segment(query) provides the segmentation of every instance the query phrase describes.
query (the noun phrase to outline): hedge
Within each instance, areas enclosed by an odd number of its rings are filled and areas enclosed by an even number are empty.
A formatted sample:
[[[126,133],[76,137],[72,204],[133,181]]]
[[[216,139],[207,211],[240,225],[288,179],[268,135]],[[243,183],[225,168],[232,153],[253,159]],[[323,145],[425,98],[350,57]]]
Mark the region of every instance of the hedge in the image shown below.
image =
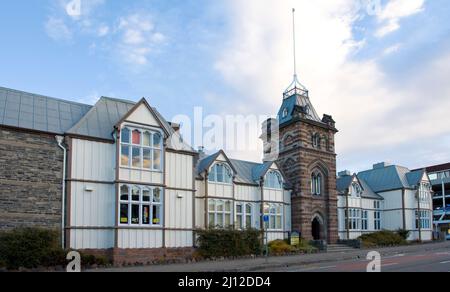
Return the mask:
[[[205,231],[197,231],[198,238],[197,239],[198,251],[199,255],[205,258],[232,257],[236,257],[252,255],[259,255],[263,252],[262,239],[262,232],[252,229],[243,231],[210,229]]]
[[[366,234],[360,237],[364,247],[368,248],[373,247],[379,247],[394,246],[403,245],[407,244],[407,241],[403,238],[404,234],[400,235],[399,233],[385,230],[386,231],[375,232],[377,233]]]
[[[51,230],[36,228],[23,228],[10,231],[4,231],[0,233],[0,264],[7,268],[12,270],[22,268],[26,268],[30,269],[42,266],[46,267],[62,265],[66,264],[65,251],[60,247],[59,232]]]

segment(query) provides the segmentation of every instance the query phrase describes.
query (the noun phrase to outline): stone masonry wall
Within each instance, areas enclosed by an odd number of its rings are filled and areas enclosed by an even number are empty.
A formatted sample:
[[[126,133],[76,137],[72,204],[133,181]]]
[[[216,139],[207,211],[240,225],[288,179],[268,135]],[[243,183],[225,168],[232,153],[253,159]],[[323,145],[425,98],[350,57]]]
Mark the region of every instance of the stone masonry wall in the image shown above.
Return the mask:
[[[0,230],[6,230],[18,227],[30,227],[59,228],[61,220],[61,200],[62,184],[63,152],[58,146],[53,135],[23,132],[0,127]]]
[[[336,187],[336,155],[334,149],[334,131],[299,121],[279,130],[282,146],[279,161],[278,161],[288,179],[294,186],[294,190],[292,200],[292,224],[293,230],[301,231],[304,238],[308,240],[312,240],[312,222],[314,214],[320,214],[325,222],[322,232],[323,239],[325,239],[332,243],[338,240],[337,194]],[[324,193],[321,197],[316,197],[311,194],[311,175],[314,169],[319,169],[323,172],[327,172],[326,180],[323,183]],[[313,148],[311,139],[312,133],[318,133],[323,137],[320,149]]]

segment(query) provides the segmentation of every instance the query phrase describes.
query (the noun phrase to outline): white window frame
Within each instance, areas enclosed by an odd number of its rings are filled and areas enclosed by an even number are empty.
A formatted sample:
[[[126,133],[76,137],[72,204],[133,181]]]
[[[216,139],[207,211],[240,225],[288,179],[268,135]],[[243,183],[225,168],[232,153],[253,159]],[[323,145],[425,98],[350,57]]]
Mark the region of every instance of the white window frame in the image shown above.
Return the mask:
[[[365,231],[369,230],[369,212],[366,210],[362,210],[361,213],[361,230],[364,231]]]
[[[254,214],[254,205],[251,203],[237,202],[235,206],[236,214],[236,223],[239,222],[241,227],[239,228],[236,224],[236,229],[240,230],[244,230],[248,229],[253,228],[254,217],[253,212]],[[241,208],[241,212],[238,212],[238,206],[242,207]],[[250,212],[247,211],[247,207],[250,207]],[[250,225],[248,221],[248,220],[250,220]],[[239,219],[240,216],[240,221]]]
[[[119,163],[121,168],[125,168],[137,170],[157,172],[162,172],[164,168],[164,136],[162,131],[150,128],[141,127],[137,127],[130,125],[125,125],[121,128],[120,137],[120,161]],[[133,166],[133,148],[139,148],[140,165],[139,167]],[[150,150],[150,160],[151,164],[150,168],[144,168],[144,150]],[[124,165],[122,162],[122,152],[123,147],[128,147],[128,165]],[[139,131],[140,135],[140,144],[133,144],[133,132]],[[129,142],[123,141],[123,131],[126,129],[130,131]],[[150,133],[150,146],[144,144],[144,133]],[[155,167],[155,152],[159,152],[160,157],[159,159],[160,163],[159,168]],[[155,147],[154,141],[154,137],[156,134],[160,136],[160,145]]]
[[[375,210],[374,213],[374,229],[375,231],[379,231],[382,230],[382,224],[381,211],[379,210]]]
[[[233,220],[232,216],[233,212],[233,205],[232,201],[228,200],[209,199],[211,200],[208,200],[208,226],[211,228],[221,229],[225,229],[230,227],[233,226]],[[227,227],[226,223],[226,219],[227,215],[230,219],[230,223]],[[214,216],[214,224],[211,224],[210,219],[211,214],[212,215]],[[221,217],[223,225],[222,226],[218,224],[218,218]],[[223,210],[219,212],[218,208],[219,204],[223,206]],[[210,210],[211,203],[215,204],[214,205],[214,210]],[[226,207],[228,203],[230,206],[230,211],[226,210]]]
[[[347,221],[347,226],[348,230],[356,231],[361,229],[361,211],[362,210],[358,209],[350,208],[352,209],[348,209],[347,218],[346,223]]]
[[[281,204],[270,203],[272,204],[265,204],[264,211],[264,216],[269,216],[269,222],[265,222],[265,229],[271,231],[283,231],[284,229],[284,205],[280,203]],[[279,217],[281,226],[279,228],[277,225],[277,217],[278,219]],[[275,228],[271,227],[275,225]],[[275,210],[274,212],[272,211]]]
[[[218,163],[213,164],[210,169],[208,176],[208,181],[212,183],[230,185],[233,183],[233,172],[231,168],[228,164],[222,162],[218,162]],[[218,166],[222,166],[224,171],[223,174],[223,182],[219,181],[219,178],[217,170]]]
[[[280,172],[275,170],[270,170],[266,175],[264,182],[264,187],[268,189],[278,190],[282,190],[283,189],[283,185],[284,183],[283,178]]]
[[[164,213],[164,189],[160,187],[145,186],[130,184],[121,184],[119,187],[118,218],[119,226],[138,227],[152,228],[159,227],[163,227]],[[132,224],[132,205],[139,205],[139,224]],[[121,205],[128,205],[128,223],[122,223],[121,218]],[[143,224],[143,206],[149,206],[150,213],[149,214],[150,224]],[[153,224],[153,207],[156,206],[160,208],[159,213],[159,224]],[[128,187],[128,200],[122,200],[122,187]],[[133,201],[133,193],[132,195],[133,188],[139,189],[139,201]],[[154,190],[160,189],[160,202],[154,202]],[[150,193],[150,201],[143,201],[143,194],[144,190],[148,190]]]
[[[419,229],[430,229],[432,228],[431,218],[431,211],[427,210],[421,210],[420,213],[420,219],[419,216],[419,211],[416,210],[415,213],[415,226],[418,231],[419,227],[421,228]],[[420,221],[421,226],[418,226],[418,224]]]

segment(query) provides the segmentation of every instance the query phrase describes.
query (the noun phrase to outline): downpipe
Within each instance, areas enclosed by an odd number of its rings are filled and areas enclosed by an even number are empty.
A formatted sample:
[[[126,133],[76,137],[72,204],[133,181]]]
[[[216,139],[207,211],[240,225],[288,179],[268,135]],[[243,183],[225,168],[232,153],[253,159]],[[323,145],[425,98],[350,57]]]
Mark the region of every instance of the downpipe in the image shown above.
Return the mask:
[[[65,206],[66,186],[66,165],[67,149],[63,146],[64,139],[65,138],[61,136],[57,136],[55,137],[59,147],[63,150],[64,154],[63,159],[63,169],[62,190],[62,210],[61,214],[62,218],[61,223],[61,243],[62,249],[65,249]]]

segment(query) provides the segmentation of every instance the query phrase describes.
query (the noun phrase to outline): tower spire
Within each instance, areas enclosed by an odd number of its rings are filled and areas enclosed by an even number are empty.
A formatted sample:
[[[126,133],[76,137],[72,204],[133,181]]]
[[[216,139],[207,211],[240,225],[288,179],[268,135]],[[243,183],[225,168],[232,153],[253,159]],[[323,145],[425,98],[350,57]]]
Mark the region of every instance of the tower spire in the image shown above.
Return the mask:
[[[294,79],[297,79],[297,71],[296,54],[296,37],[295,20],[295,8],[292,9],[293,23],[293,48],[294,66]]]
[[[292,14],[293,36],[293,62],[294,76],[293,81],[289,86],[284,93],[284,98],[290,97],[291,96],[295,94],[299,94],[308,97],[308,91],[305,86],[304,86],[299,82],[297,72],[297,67],[296,46],[296,23],[295,12],[296,12],[295,8],[292,8]]]

